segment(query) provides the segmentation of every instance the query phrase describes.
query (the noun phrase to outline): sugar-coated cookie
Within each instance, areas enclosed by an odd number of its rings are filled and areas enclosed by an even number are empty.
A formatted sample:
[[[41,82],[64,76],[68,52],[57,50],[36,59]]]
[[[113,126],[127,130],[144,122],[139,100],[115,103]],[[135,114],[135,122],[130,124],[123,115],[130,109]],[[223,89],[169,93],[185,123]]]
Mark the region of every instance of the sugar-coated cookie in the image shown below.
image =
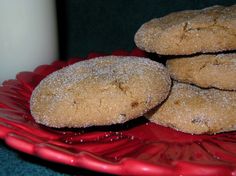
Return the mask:
[[[202,52],[201,53],[215,52],[229,50],[236,50],[236,5],[227,7],[219,6],[215,6],[207,8],[200,10],[188,10],[177,12],[172,13],[166,16],[159,18],[153,19],[149,21],[142,25],[135,35],[135,42],[138,47],[149,52],[154,52],[159,54],[168,55],[185,55]]]
[[[213,87],[226,90],[236,90],[236,54],[207,54],[191,57],[187,57],[171,59],[167,60],[166,64],[172,78],[181,82],[189,83],[197,85],[204,88],[208,88]]]
[[[170,95],[162,105],[152,110],[145,115],[147,117],[153,122],[166,126],[170,127],[183,132],[195,134],[201,134],[205,133],[210,134],[222,132],[236,130],[236,91],[225,91],[217,89],[202,89],[198,87],[187,84],[174,82]]]
[[[114,56],[107,56],[79,62],[64,68],[51,74],[41,81],[39,85],[35,89],[32,94],[30,102],[30,106],[31,112],[36,122],[47,126],[59,128],[60,127],[85,127],[99,125],[107,125],[125,122],[140,116],[164,100],[167,96],[169,92],[171,83],[170,77],[166,68],[161,64],[146,58]]]

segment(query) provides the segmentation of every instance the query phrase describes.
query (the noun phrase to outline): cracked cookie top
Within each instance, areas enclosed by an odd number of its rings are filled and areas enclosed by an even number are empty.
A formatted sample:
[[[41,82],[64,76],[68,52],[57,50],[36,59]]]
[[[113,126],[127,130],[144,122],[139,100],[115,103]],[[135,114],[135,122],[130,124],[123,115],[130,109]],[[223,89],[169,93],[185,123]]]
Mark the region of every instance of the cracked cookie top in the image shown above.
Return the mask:
[[[35,89],[32,94],[30,102],[30,108],[33,116],[38,123],[53,127],[84,127],[98,125],[106,125],[119,123],[123,123],[131,119],[138,117],[164,100],[167,96],[169,92],[171,83],[169,75],[166,68],[161,64],[149,59],[131,56],[127,57],[119,56],[107,56],[79,62],[66,67],[51,74],[44,79],[40,83]]]
[[[174,82],[169,96],[161,106],[153,109],[152,111],[148,112],[145,116],[149,118],[153,122],[166,126],[173,128],[180,131],[195,134],[212,134],[227,131],[234,131],[236,128],[236,91],[225,91],[212,88],[213,89],[202,89],[196,86],[191,85],[182,83]]]
[[[232,50],[236,50],[236,5],[227,7],[219,6],[215,6],[199,10],[188,10],[177,12],[175,12],[160,18],[156,18],[149,21],[142,25],[135,35],[134,41],[138,47],[149,52],[154,52],[159,54],[168,55],[187,55],[197,53],[209,53],[221,51]]]
[[[205,88],[209,88],[213,87],[225,90],[236,90],[236,54],[203,54],[198,56],[186,57],[178,57],[167,60],[166,65],[169,71],[172,78],[178,81],[188,83],[194,84],[201,87]]]

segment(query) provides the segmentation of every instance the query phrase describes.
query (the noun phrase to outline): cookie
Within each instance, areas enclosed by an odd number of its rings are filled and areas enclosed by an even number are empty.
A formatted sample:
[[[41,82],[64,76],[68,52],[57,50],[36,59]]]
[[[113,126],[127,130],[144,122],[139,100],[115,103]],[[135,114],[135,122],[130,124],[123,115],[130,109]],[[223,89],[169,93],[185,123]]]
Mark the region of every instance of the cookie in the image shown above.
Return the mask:
[[[195,134],[201,134],[205,133],[210,134],[222,132],[236,130],[236,91],[225,91],[217,89],[202,89],[198,87],[188,84],[174,82],[171,92],[169,96],[165,102],[160,106],[154,109],[145,115],[147,117],[153,122],[169,127],[170,127],[183,132]]]
[[[172,78],[181,82],[190,83],[205,88],[209,88],[213,87],[226,90],[236,90],[236,54],[211,54],[213,55],[205,54],[207,55],[202,55],[191,57],[187,57],[171,59],[167,60],[166,65],[169,71]]]
[[[149,21],[142,25],[135,35],[135,42],[138,47],[149,52],[153,52],[164,55],[187,55],[195,53],[202,53],[215,52],[229,50],[236,50],[236,5],[227,7],[219,6],[215,6],[207,8],[200,10],[188,10],[177,12],[172,13],[166,16],[159,18],[153,19]]]
[[[56,128],[65,127],[85,127],[123,123],[131,119],[137,118],[164,100],[167,96],[169,92],[171,83],[170,77],[167,70],[163,65],[149,59],[130,56],[131,57],[113,56],[107,56],[79,62],[64,68],[51,74],[41,81],[39,85],[35,89],[32,94],[30,101],[30,107],[32,115],[37,123]]]

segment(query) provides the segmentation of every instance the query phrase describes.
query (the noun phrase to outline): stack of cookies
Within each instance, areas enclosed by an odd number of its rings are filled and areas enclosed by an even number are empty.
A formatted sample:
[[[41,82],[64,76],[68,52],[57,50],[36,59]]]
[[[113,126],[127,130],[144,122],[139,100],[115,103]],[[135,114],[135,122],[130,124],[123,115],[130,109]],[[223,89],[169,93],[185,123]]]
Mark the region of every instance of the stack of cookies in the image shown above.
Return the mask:
[[[177,12],[158,19],[154,19],[142,25],[135,36],[135,41],[138,47],[149,52],[154,52],[161,55],[172,55],[167,59],[166,66],[146,58],[127,56],[107,56],[79,62],[57,71],[49,75],[34,89],[30,101],[31,112],[36,122],[51,127],[59,128],[64,127],[85,127],[123,123],[127,121],[144,115],[153,122],[185,132],[195,134],[210,134],[236,130],[236,53],[231,52],[236,48],[236,5],[229,7],[215,6],[201,10],[196,10]]]
[[[227,131],[231,131],[236,129],[236,53],[232,53],[236,48],[236,5],[228,7],[216,6],[199,10],[190,10],[172,13],[164,17],[152,20],[142,25],[135,35],[135,42],[138,47],[148,52],[154,52],[161,55],[172,55],[171,59],[167,59],[166,65],[171,77],[174,81],[169,96],[162,104],[145,115],[153,122],[185,132],[195,134],[204,134],[202,133],[212,134]]]

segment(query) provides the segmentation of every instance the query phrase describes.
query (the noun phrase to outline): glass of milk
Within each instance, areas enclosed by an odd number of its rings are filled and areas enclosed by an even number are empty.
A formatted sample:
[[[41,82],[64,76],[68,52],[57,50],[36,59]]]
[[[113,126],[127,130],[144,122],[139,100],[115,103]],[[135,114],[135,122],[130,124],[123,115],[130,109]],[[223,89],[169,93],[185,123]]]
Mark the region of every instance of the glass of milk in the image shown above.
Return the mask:
[[[5,80],[9,79],[13,79],[18,72],[25,71],[31,71],[37,66],[43,64],[48,64],[57,59],[58,55],[57,27],[56,16],[56,9],[54,0],[0,0],[0,84]]]

